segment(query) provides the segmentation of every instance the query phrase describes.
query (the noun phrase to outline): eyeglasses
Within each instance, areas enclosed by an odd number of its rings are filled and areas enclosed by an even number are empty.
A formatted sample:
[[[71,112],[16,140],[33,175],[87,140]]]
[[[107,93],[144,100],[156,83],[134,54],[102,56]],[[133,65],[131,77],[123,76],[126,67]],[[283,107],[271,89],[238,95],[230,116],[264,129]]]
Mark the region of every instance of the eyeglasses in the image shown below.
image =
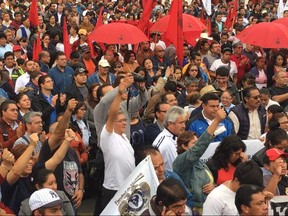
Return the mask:
[[[127,123],[127,119],[125,119],[127,118],[116,121],[114,122],[123,123]]]
[[[256,96],[250,97],[256,100],[262,98],[260,97],[262,96],[258,95]]]
[[[117,65],[116,68],[121,68],[123,66],[121,65]]]
[[[190,69],[190,71],[194,71],[198,72],[198,69]]]

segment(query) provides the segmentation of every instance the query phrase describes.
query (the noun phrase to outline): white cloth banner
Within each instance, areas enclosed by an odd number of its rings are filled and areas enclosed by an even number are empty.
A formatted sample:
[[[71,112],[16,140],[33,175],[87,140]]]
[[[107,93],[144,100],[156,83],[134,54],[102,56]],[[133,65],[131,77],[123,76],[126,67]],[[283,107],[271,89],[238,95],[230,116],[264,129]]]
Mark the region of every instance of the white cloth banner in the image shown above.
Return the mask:
[[[275,196],[269,201],[268,206],[268,215],[281,216],[287,216],[288,214],[288,196]]]
[[[204,7],[207,14],[209,17],[212,13],[211,0],[202,0],[203,6]]]
[[[253,155],[264,147],[264,145],[261,141],[257,139],[258,140],[254,139],[256,140],[243,140],[243,141],[246,145],[246,154],[247,154],[249,159],[251,159]],[[216,149],[220,142],[215,142],[211,143],[204,153],[200,159],[200,160],[204,160],[202,161],[207,162],[208,159],[213,156]]]
[[[117,192],[113,198],[106,207],[101,214],[102,215],[140,215],[148,208],[148,204],[150,201],[151,197],[155,195],[159,182],[154,169],[150,156],[147,156],[134,170],[125,181],[122,186]]]
[[[283,0],[279,0],[279,2],[277,10],[277,17],[279,18],[283,18],[284,7],[287,5],[284,6],[284,4]]]

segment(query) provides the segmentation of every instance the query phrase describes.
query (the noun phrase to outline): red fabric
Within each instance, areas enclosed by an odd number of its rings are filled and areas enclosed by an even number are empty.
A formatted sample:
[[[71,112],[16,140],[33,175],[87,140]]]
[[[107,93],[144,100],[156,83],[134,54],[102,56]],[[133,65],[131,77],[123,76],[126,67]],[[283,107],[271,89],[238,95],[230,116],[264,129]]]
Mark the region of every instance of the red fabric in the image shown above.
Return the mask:
[[[64,52],[66,56],[67,59],[70,59],[70,55],[72,51],[71,45],[70,44],[68,31],[67,26],[66,18],[64,15],[63,26],[63,38]]]
[[[218,172],[218,176],[216,184],[219,186],[220,185],[225,182],[229,180],[232,180],[233,178],[233,177],[236,167],[230,164],[229,165],[228,171],[224,170],[224,168],[219,169]]]
[[[149,35],[149,24],[150,18],[153,8],[154,1],[152,0],[142,0],[143,8],[143,14],[139,22],[137,27],[143,32],[147,35]]]
[[[3,204],[5,203],[0,202],[0,209],[4,210],[6,214],[9,214],[14,215],[14,212],[8,207]]]
[[[207,24],[206,22],[208,33],[210,36],[212,32],[211,27],[211,17],[208,17],[206,20]]]
[[[70,142],[70,146],[73,148],[77,155],[81,165],[83,165],[87,163],[88,159],[88,153],[86,152],[86,148],[84,143],[80,135],[78,134],[80,133],[75,132],[75,134],[77,138],[77,140],[73,140]]]
[[[232,7],[230,7],[230,9],[228,13],[226,21],[224,25],[224,26],[228,28],[229,31],[233,29],[230,29],[234,24],[235,23],[237,14],[237,9],[236,11],[234,6],[234,8]]]
[[[183,41],[184,43],[183,36],[183,18],[182,13],[183,15],[182,1],[177,0],[173,0],[170,10],[170,19],[166,34],[166,36],[174,45],[176,49],[177,57],[177,58],[179,65],[182,65],[183,59]]]
[[[90,49],[91,55],[93,57],[97,56],[96,55],[92,42],[91,37],[92,36],[94,31],[99,27],[103,25],[102,14],[104,6],[103,8],[103,5],[100,9],[100,11],[98,17],[97,22],[94,29],[88,36],[87,42]],[[105,50],[105,45],[103,43],[99,43],[100,46],[102,50]]]
[[[242,65],[241,64],[242,61],[247,58],[245,55],[242,55],[238,57],[235,54],[231,55],[231,56],[230,60],[235,62],[238,70],[237,76],[238,80],[239,83],[241,81],[245,73],[249,72],[251,67],[250,68],[250,63]]]
[[[29,21],[30,19],[30,24],[33,26],[37,26],[39,25],[38,12],[37,4],[36,0],[32,0],[32,2],[30,6],[30,10],[28,15]]]
[[[40,36],[40,32],[38,32],[38,35],[37,40],[34,40],[33,49],[33,60],[38,60],[39,54],[42,50]]]
[[[101,26],[102,25],[103,25],[102,15],[103,9],[103,5],[100,9],[100,11],[98,17],[97,22],[95,26],[95,28],[97,28]]]

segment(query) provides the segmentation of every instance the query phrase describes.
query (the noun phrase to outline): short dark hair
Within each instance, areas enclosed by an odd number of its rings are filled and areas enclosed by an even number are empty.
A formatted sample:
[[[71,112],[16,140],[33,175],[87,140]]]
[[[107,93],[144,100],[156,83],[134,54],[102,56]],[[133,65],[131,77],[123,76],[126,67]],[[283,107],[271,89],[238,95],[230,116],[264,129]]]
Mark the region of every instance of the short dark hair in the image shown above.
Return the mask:
[[[8,59],[7,58],[7,57],[12,56],[14,59],[14,55],[13,52],[9,51],[5,52],[4,56],[4,60]]]
[[[157,206],[161,205],[168,206],[177,202],[181,200],[183,200],[187,199],[187,196],[184,188],[179,182],[179,181],[173,178],[166,178],[168,179],[164,179],[160,184],[157,189],[155,201]]]
[[[12,104],[13,104],[17,106],[15,101],[11,100],[6,100],[2,102],[0,106],[1,116],[2,118],[3,116],[3,111],[6,111],[11,103]]]
[[[251,92],[254,90],[258,90],[259,92],[259,90],[256,86],[252,86],[252,87],[245,88],[243,91],[243,95],[244,99],[245,97],[249,98],[251,96]]]
[[[205,94],[201,97],[201,99],[202,103],[206,105],[207,105],[208,101],[211,100],[216,100],[220,101],[220,100],[217,94],[213,92],[209,92]]]
[[[269,95],[270,96],[271,95],[269,89],[267,88],[263,88],[259,90],[260,94]]]
[[[40,77],[39,76],[38,82],[38,86],[40,90],[41,88],[41,84],[44,84],[46,79],[46,78],[50,77],[48,78],[52,78],[48,75],[44,75]]]
[[[71,59],[77,59],[81,58],[81,56],[79,52],[77,51],[73,51],[72,53],[71,51],[70,58]]]
[[[223,66],[216,69],[216,76],[229,77],[229,69],[227,67]]]
[[[237,190],[235,198],[235,205],[239,213],[241,214],[242,212],[241,206],[244,205],[250,207],[250,203],[252,200],[252,195],[256,194],[261,193],[263,192],[263,188],[256,185],[246,184],[248,185],[243,185]]]
[[[156,146],[145,145],[141,145],[138,147],[136,147],[134,151],[135,163],[136,166],[149,155],[152,155],[161,154],[159,150]]]
[[[164,89],[167,93],[168,91],[173,92],[177,92],[177,84],[173,81],[169,81],[164,85]]]
[[[161,101],[167,103],[167,96],[170,95],[175,95],[173,93],[169,92],[166,93],[161,96]]]
[[[263,188],[263,173],[261,169],[258,165],[257,163],[252,160],[250,160],[239,164],[236,168],[234,174],[233,179],[237,179],[238,180],[240,185],[249,184],[254,184],[262,188]]]

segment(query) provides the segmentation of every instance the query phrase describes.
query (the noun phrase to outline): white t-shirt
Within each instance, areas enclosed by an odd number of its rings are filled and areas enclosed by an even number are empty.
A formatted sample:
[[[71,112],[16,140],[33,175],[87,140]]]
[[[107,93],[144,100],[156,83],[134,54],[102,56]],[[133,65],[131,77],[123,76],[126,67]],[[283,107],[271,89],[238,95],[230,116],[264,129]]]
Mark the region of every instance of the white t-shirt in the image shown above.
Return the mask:
[[[173,163],[177,156],[177,142],[176,138],[172,138],[175,137],[166,129],[165,129],[157,136],[152,145],[158,147],[159,151],[160,151],[163,157],[164,162],[165,170],[172,171],[173,171]]]
[[[100,147],[103,153],[104,157],[105,168],[104,181],[103,185],[106,189],[113,190],[118,190],[135,167],[134,151],[130,143],[125,134],[120,135],[114,132],[110,133],[106,130],[106,125],[104,125],[103,129],[100,136]]]
[[[221,185],[215,188],[208,196],[206,200],[203,205],[203,216],[206,215],[210,215],[208,216],[215,215],[238,215],[238,212],[234,202],[236,193],[231,190],[226,186],[222,183]]]
[[[218,60],[215,60],[212,64],[210,68],[211,71],[216,72],[216,68],[217,69],[222,66],[226,66],[225,67],[229,68],[229,63],[223,63],[221,59],[216,59]],[[233,77],[235,73],[236,75],[238,72],[237,66],[235,62],[230,60],[230,69],[229,74],[233,81]]]

